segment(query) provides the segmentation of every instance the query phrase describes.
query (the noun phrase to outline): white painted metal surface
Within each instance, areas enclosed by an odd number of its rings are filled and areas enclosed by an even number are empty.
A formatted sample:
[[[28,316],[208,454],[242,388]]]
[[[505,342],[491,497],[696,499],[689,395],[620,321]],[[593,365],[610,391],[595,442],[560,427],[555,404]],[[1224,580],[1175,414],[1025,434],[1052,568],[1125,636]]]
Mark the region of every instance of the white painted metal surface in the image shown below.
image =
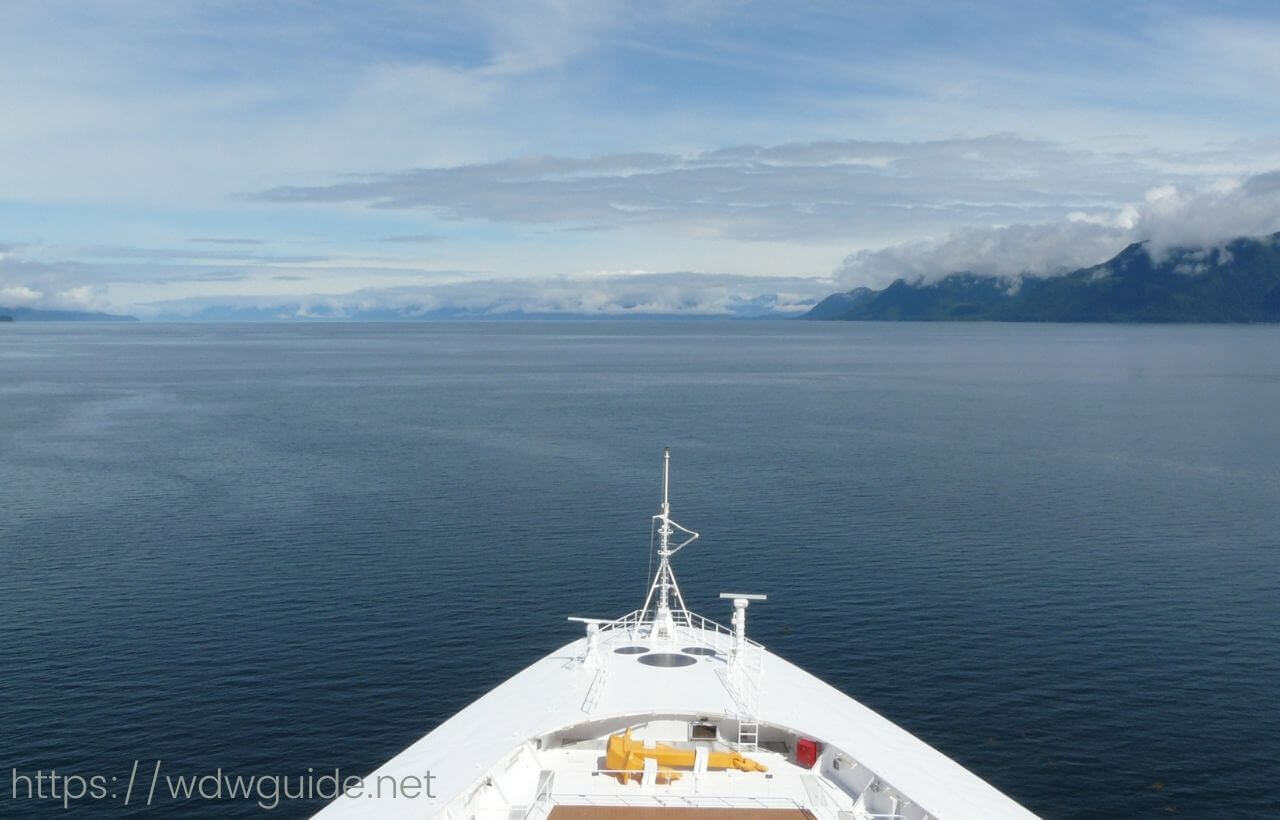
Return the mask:
[[[657,517],[660,563],[644,608],[614,620],[570,618],[586,624],[586,634],[536,662],[477,700],[364,779],[357,796],[340,797],[317,815],[325,820],[348,818],[477,818],[545,817],[556,804],[740,808],[805,808],[821,819],[984,820],[1034,816],[980,778],[914,736],[746,637],[746,603],[764,596],[725,594],[734,601],[733,631],[685,609],[669,558],[698,535],[670,521],[668,456],[664,455],[663,505]],[[711,748],[744,747],[769,773],[711,770],[696,764],[676,781],[664,784],[654,771],[625,784],[602,770],[607,737],[631,727],[644,740],[693,749],[703,762]],[[394,783],[431,773],[432,796],[398,794]],[[802,765],[796,752],[801,737],[818,741],[821,752],[812,770]],[[669,537],[678,530],[690,537],[672,550]]]

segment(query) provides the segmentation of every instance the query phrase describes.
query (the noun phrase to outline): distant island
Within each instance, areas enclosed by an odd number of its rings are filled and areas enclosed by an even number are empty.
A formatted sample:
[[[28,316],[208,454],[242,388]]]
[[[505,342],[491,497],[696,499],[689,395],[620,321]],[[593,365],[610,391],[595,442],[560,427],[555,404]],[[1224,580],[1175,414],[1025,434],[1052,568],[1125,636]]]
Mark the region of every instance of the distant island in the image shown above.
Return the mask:
[[[1240,238],[1212,248],[1176,248],[1152,258],[1143,243],[1132,244],[1107,262],[1058,276],[1013,279],[959,272],[930,284],[910,284],[901,278],[882,290],[861,288],[827,297],[801,318],[829,320],[1079,322],[1188,323],[1280,323],[1280,232],[1260,239]]]
[[[137,317],[99,312],[70,311],[58,310],[43,310],[19,307],[0,307],[0,321],[83,321],[106,322],[134,322],[138,321]]]

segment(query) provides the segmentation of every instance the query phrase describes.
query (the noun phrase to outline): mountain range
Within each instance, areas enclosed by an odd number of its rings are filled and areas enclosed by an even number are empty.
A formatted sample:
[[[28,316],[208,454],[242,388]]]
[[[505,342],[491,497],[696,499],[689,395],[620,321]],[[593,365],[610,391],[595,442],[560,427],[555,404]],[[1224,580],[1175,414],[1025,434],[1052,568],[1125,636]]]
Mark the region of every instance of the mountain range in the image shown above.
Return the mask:
[[[6,307],[0,306],[0,321],[86,321],[131,322],[137,321],[137,317],[98,312],[75,311],[69,310],[44,310],[22,307]]]
[[[834,320],[1194,323],[1280,323],[1280,232],[1260,238],[1238,238],[1216,246],[1152,251],[1145,242],[1131,244],[1107,262],[1059,275],[1002,277],[955,271],[935,281],[898,279],[883,289],[858,288],[825,297],[801,318]],[[173,321],[264,321],[299,320],[392,321],[435,319],[477,319],[674,318],[683,314],[603,314],[547,313],[455,307],[427,309],[416,303],[384,308],[363,306],[357,298],[352,306],[330,307],[323,302],[306,308],[285,299],[278,304],[229,305],[207,304],[195,312],[183,311],[157,318]],[[0,306],[0,321],[138,321],[135,317],[109,313]],[[731,303],[729,312],[714,314],[715,318],[781,318],[787,314],[778,310],[779,296],[767,295]],[[696,313],[687,318],[714,318]]]
[[[992,321],[1062,322],[1233,323],[1280,322],[1280,233],[1260,238],[1240,238],[1209,248],[1175,248],[1153,255],[1144,243],[1132,243],[1108,262],[1056,276],[1004,278],[957,271],[931,283],[898,280],[882,290],[860,288],[826,297],[802,318],[843,320]]]

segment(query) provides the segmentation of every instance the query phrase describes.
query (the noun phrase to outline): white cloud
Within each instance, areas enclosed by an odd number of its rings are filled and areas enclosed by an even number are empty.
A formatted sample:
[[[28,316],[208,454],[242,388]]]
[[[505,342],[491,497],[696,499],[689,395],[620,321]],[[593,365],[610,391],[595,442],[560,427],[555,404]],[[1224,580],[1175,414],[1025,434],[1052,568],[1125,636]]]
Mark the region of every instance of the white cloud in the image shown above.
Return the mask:
[[[202,0],[11,0],[0,12],[0,157],[0,187],[9,203],[5,235],[28,243],[0,272],[0,287],[26,288],[44,302],[112,299],[118,309],[173,296],[208,296],[235,280],[237,292],[349,292],[400,285],[413,269],[466,270],[457,279],[541,277],[597,268],[696,269],[772,275],[829,273],[848,250],[864,249],[839,270],[849,281],[880,281],[904,272],[930,277],[951,268],[1046,273],[1096,261],[1132,239],[1149,238],[1154,248],[1274,229],[1258,170],[1280,167],[1274,88],[1280,80],[1280,31],[1273,8],[1182,0],[1162,6],[982,3],[947,9],[925,0],[813,4],[802,13],[763,2],[567,0],[492,3],[330,0],[320,4],[249,4]],[[257,257],[232,253],[243,235],[263,244]]]
[[[1143,180],[1150,180],[1152,156],[1107,154],[1004,134],[985,137],[914,142],[848,140],[766,146],[747,146],[682,154],[639,153],[584,157],[532,156],[498,162],[458,165],[363,176],[323,185],[273,187],[254,198],[280,204],[367,204],[379,209],[427,210],[438,218],[515,224],[609,228],[642,227],[684,236],[731,240],[850,239],[944,229],[953,225],[1043,221],[1083,209],[1095,209],[1139,197]],[[1162,176],[1182,182],[1184,175],[1167,171]]]
[[[860,251],[847,257],[831,278],[599,272],[564,276],[501,277],[492,272],[434,267],[393,255],[313,257],[272,254],[255,245],[237,249],[234,242],[186,243],[176,248],[14,246],[0,261],[0,284],[14,304],[104,309],[109,295],[117,297],[116,309],[136,313],[140,304],[171,296],[162,310],[174,316],[210,305],[274,305],[288,313],[355,316],[385,311],[414,315],[436,311],[459,311],[482,315],[533,313],[606,315],[644,313],[683,313],[691,315],[739,315],[771,311],[794,312],[836,287],[883,286],[895,279],[931,280],[959,270],[998,276],[1050,275],[1103,262],[1132,241],[1146,241],[1154,254],[1175,246],[1211,246],[1241,235],[1264,235],[1280,230],[1280,172],[1184,185],[1157,185],[1130,201],[1073,210],[1057,207],[1058,219],[994,226],[968,226],[925,239]],[[502,175],[552,182],[606,179],[627,186],[647,168],[672,168],[678,163],[658,154],[574,161],[542,158],[503,164]],[[895,146],[841,145],[718,151],[757,168],[763,163],[811,171],[803,164],[891,154]],[[701,228],[726,231],[742,229],[727,216],[703,204]],[[937,147],[913,146],[929,156],[893,159],[892,167],[932,161]],[[89,253],[94,262],[58,260],[58,251]],[[948,152],[964,151],[976,163],[983,153],[967,144],[947,147]],[[703,160],[696,156],[679,162],[696,169]],[[232,286],[242,297],[223,296]]]
[[[1127,244],[1129,234],[1123,229],[1091,221],[1066,219],[1062,221],[1035,225],[1024,224],[992,228],[971,228],[953,232],[941,239],[909,242],[878,250],[858,252],[848,257],[837,272],[837,277],[849,286],[882,287],[899,278],[912,282],[937,280],[950,273],[966,271],[983,275],[1010,277],[1026,273],[1037,275],[1054,275],[1103,261]]]
[[[1149,240],[1152,251],[1157,253],[1175,246],[1209,246],[1237,236],[1259,236],[1280,231],[1280,172],[1272,172],[1239,179],[1221,180],[1199,189],[1181,189],[1171,186],[1163,186],[1152,190],[1138,209],[1138,217],[1132,229],[1134,237]]]
[[[92,267],[74,263],[50,263],[34,261],[8,253],[0,255],[0,307],[21,307],[58,310],[102,310],[108,306]]]
[[[0,281],[0,308],[29,308],[49,310],[102,310],[106,305],[105,301],[94,287],[86,284],[61,290],[42,290],[22,285],[7,285]]]
[[[800,314],[833,290],[836,283],[826,279],[780,277],[774,278],[708,274],[668,273],[597,274],[534,280],[480,280],[425,286],[363,289],[347,294],[315,294],[298,297],[264,296],[216,296],[160,302],[145,306],[147,314],[167,318],[255,316],[259,318],[408,318],[449,315],[498,318],[525,315],[569,315],[607,318],[657,314],[696,317],[729,317]]]
[[[1028,274],[1038,276],[1052,275],[1101,263],[1132,242],[1147,242],[1148,251],[1157,257],[1173,247],[1209,247],[1240,236],[1261,236],[1280,231],[1280,171],[1240,178],[1218,180],[1193,188],[1164,185],[1149,189],[1141,201],[1110,209],[1070,213],[1063,219],[1044,223],[965,228],[936,239],[919,240],[849,255],[835,274],[845,285],[883,286],[900,277],[912,281],[934,281],[950,273],[963,271],[1006,277]]]
[[[24,285],[14,285],[0,288],[0,304],[10,307],[31,307],[44,300],[44,294]]]

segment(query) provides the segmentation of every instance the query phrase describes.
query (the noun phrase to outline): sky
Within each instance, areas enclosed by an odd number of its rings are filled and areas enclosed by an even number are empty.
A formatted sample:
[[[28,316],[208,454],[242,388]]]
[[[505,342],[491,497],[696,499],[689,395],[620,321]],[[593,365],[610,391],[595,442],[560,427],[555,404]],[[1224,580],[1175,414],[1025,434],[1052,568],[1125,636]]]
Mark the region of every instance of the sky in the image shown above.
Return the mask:
[[[1048,275],[1103,261],[1132,241],[1147,240],[1154,250],[1280,230],[1280,5],[1262,2],[934,1],[769,2],[560,0],[482,3],[405,0],[127,0],[8,0],[0,5],[0,306],[106,310],[163,319],[199,316],[228,305],[272,317],[418,315],[435,311],[617,314],[797,312],[835,290],[936,278],[958,269],[996,275]]]

